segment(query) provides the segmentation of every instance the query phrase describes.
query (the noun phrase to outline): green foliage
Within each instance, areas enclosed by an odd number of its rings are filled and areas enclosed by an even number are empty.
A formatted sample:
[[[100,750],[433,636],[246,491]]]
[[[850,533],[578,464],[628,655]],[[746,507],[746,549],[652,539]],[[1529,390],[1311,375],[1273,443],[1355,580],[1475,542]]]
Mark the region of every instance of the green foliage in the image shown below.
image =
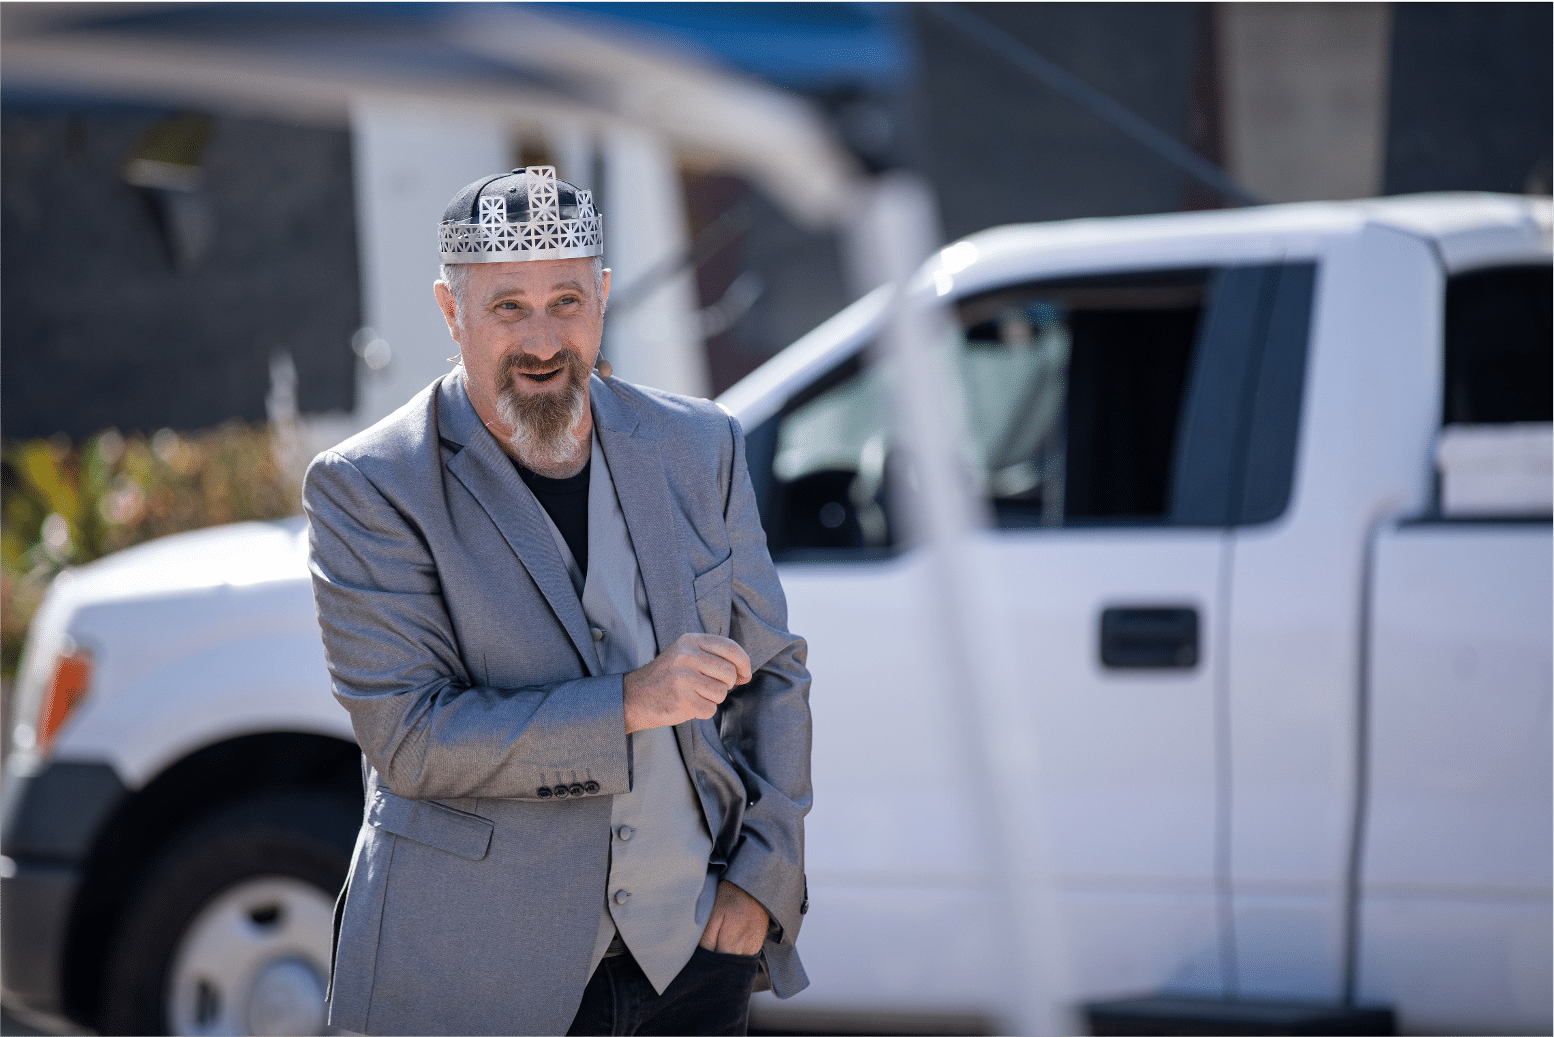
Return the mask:
[[[77,445],[64,438],[5,442],[0,450],[0,640],[0,673],[13,675],[29,623],[50,581],[66,566],[85,564],[108,553],[164,535],[236,521],[282,517],[300,511],[299,486],[274,458],[274,438],[268,426],[229,422],[215,429],[181,435],[169,429],[126,437],[111,428]]]

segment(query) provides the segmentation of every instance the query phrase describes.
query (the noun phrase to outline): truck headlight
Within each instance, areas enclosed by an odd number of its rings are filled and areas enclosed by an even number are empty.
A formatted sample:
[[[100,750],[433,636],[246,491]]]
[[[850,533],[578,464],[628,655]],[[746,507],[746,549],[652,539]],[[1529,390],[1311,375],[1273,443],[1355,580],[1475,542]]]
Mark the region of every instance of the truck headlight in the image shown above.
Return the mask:
[[[47,691],[39,718],[39,744],[45,751],[50,746],[56,734],[89,692],[94,658],[89,651],[67,640],[56,660],[54,674]]]
[[[35,749],[46,753],[61,728],[90,691],[93,661],[91,652],[67,638],[56,656],[52,674],[42,696],[34,725],[19,723],[13,735],[13,742],[18,749]]]

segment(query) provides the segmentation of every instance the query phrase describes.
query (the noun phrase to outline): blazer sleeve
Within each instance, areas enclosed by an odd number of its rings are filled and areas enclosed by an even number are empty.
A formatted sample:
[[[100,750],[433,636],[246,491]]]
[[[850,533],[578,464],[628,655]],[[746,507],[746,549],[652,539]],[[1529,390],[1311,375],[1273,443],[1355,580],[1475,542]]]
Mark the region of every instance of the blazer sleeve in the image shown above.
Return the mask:
[[[630,790],[621,675],[579,678],[528,687],[502,688],[474,684],[460,654],[432,554],[421,533],[348,458],[328,450],[313,461],[304,480],[304,505],[310,521],[310,566],[318,618],[335,696],[349,712],[361,750],[392,792],[409,799],[473,797],[549,799],[555,786],[583,785],[588,794],[615,794]]]
[[[746,801],[738,839],[723,877],[752,895],[765,908],[775,924],[767,957],[775,967],[776,949],[791,949],[808,903],[804,872],[804,818],[811,806],[811,722],[806,642],[788,631],[785,598],[767,548],[747,467],[743,433],[730,417],[733,448],[724,515],[734,562],[730,636],[751,655],[753,678],[748,684],[733,689],[723,705],[721,739],[746,788]]]

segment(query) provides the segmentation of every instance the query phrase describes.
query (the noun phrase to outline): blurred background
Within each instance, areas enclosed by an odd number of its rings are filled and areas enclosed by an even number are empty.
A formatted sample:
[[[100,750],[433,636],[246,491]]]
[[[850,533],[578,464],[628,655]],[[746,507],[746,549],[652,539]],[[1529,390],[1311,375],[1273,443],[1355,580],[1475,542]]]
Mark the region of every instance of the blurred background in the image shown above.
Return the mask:
[[[1548,195],[1551,177],[1551,6],[1541,3],[1043,3],[954,5],[1023,47],[1023,65],[934,5],[873,3],[589,4],[0,4],[0,432],[3,442],[0,620],[5,703],[31,617],[58,572],[166,533],[299,513],[299,476],[312,454],[383,417],[447,367],[453,349],[432,301],[434,227],[449,196],[479,174],[542,163],[594,194],[608,222],[606,258],[615,275],[605,353],[625,379],[713,397],[863,293],[825,202],[805,198],[805,155],[741,160],[739,146],[717,147],[673,111],[676,68],[712,69],[733,87],[721,101],[737,113],[740,82],[771,89],[835,139],[853,170],[914,169],[931,187],[942,242],[1001,224],[1456,190]],[[643,63],[605,77],[582,41],[601,41]],[[544,59],[512,38],[538,25],[564,46]]]
[[[835,234],[809,226],[731,163],[627,122],[576,119],[582,87],[554,70],[516,69],[492,60],[440,4],[22,4],[0,7],[4,35],[1,433],[4,437],[4,673],[12,673],[31,608],[56,569],[173,530],[295,511],[297,472],[314,451],[383,416],[442,370],[447,343],[426,287],[435,274],[431,229],[452,192],[485,169],[547,162],[598,198],[612,225],[608,259],[616,274],[608,355],[624,378],[714,396],[852,299]],[[1225,172],[1253,198],[1276,202],[1453,190],[1547,193],[1550,179],[1548,6],[1538,3],[967,4],[967,9]],[[932,184],[946,241],[996,224],[1211,208],[1234,203],[1126,133],[1106,113],[1047,86],[921,4],[531,4],[588,31],[705,61],[789,92],[822,114],[864,163],[907,164]]]

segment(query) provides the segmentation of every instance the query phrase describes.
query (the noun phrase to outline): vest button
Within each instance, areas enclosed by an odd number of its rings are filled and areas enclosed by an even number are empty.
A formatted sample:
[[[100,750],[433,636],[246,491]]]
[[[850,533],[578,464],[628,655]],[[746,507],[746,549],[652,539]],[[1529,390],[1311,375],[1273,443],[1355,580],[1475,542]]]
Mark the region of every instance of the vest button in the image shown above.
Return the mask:
[[[613,898],[614,902],[618,905],[622,905],[626,903],[630,895],[629,891],[623,889],[619,889],[614,893]]]
[[[602,641],[605,636],[605,632],[602,628],[596,627],[591,627],[590,631],[592,638],[596,641]]]
[[[621,825],[617,830],[617,835],[620,840],[625,841],[630,839],[635,832],[629,825]]]

